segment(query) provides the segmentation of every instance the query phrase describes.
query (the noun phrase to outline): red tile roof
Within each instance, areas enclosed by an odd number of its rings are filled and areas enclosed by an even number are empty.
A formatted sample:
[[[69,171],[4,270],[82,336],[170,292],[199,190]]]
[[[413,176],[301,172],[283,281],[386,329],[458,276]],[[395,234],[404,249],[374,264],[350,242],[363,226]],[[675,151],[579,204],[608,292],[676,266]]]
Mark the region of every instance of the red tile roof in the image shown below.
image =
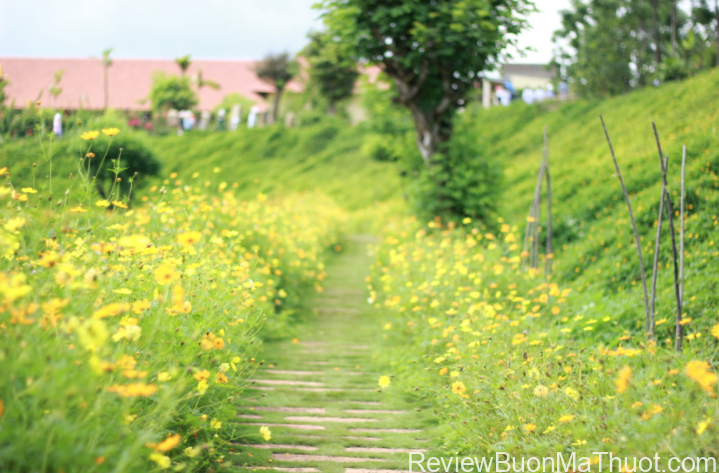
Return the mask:
[[[28,102],[35,101],[42,90],[42,105],[55,108],[76,109],[80,106],[89,109],[102,109],[104,105],[103,78],[103,66],[100,58],[73,59],[9,58],[0,56],[0,65],[3,75],[11,82],[5,89],[8,97],[7,106],[14,99],[16,108],[25,107]],[[271,93],[274,88],[258,79],[253,70],[255,61],[193,60],[187,74],[192,78],[201,69],[204,80],[212,80],[220,85],[219,91],[204,86],[199,94],[199,110],[213,110],[226,94],[235,92],[256,101],[262,110],[266,105],[260,93]],[[125,110],[148,110],[150,103],[140,103],[149,95],[153,75],[157,70],[179,75],[180,70],[173,60],[148,60],[114,59],[108,73],[110,108]],[[63,92],[54,100],[47,88],[54,82],[54,74],[60,70],[66,70],[59,85]],[[298,83],[289,83],[288,90],[299,93],[302,89]]]

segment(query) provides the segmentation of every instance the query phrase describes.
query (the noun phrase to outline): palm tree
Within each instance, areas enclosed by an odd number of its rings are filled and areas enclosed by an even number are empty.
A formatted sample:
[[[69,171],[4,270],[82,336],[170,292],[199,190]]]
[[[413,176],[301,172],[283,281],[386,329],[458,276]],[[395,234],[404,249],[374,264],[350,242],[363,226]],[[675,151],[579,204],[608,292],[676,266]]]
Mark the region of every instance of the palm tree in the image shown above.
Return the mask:
[[[272,121],[275,122],[278,117],[279,104],[281,95],[288,82],[295,76],[297,67],[295,61],[291,59],[288,53],[284,53],[274,54],[270,53],[265,56],[264,59],[257,64],[254,69],[257,75],[261,80],[274,86],[275,88],[275,94],[273,108]]]
[[[110,48],[103,51],[102,56],[102,61],[104,69],[104,109],[107,110],[109,105],[109,97],[108,74],[108,70],[112,63],[112,59],[109,57],[113,49],[114,48]]]
[[[186,55],[175,59],[176,64],[180,67],[182,76],[183,74],[184,76],[188,69],[191,64],[191,55]]]

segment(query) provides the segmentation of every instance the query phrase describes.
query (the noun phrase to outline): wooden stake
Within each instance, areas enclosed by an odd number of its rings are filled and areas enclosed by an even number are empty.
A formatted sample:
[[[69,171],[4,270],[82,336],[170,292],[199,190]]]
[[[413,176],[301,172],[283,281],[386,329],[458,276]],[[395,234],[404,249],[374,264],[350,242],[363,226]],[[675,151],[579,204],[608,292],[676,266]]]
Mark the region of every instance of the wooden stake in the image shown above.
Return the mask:
[[[544,161],[547,189],[547,232],[546,247],[545,276],[550,277],[552,270],[552,221],[551,198],[551,184],[548,149],[547,127],[545,125],[544,130]]]
[[[680,265],[679,269],[680,273],[679,277],[680,285],[680,289],[679,293],[683,309],[684,285],[684,246],[685,224],[685,174],[686,152],[686,144],[683,147],[681,174],[681,185],[680,208],[680,217],[681,221],[680,230]]]
[[[674,273],[676,305],[677,312],[675,328],[675,350],[680,352],[682,348],[683,337],[681,321],[682,317],[682,303],[679,286],[679,278],[678,261],[675,231],[673,217],[673,210],[667,182],[667,178],[668,164],[666,167],[658,134],[655,123],[652,121],[652,125],[658,149],[660,161],[662,168],[662,172],[663,184],[666,189],[664,196],[666,201],[672,246]]]
[[[663,179],[661,189],[657,231],[655,245],[655,251],[653,263],[651,288],[650,305],[649,318],[647,319],[646,328],[647,333],[650,338],[654,338],[655,332],[655,313],[656,291],[656,286],[658,274],[658,263],[660,248],[660,243],[662,228],[664,209],[664,203],[666,190]],[[662,171],[668,164],[667,159],[665,159]]]
[[[635,241],[639,258],[641,275],[644,295],[645,318],[649,319],[649,306],[647,284],[641,246],[640,240],[630,202],[629,195],[622,177],[620,170],[608,132],[602,116],[600,113],[600,118],[615,166],[617,174],[621,184],[628,209],[634,233]]]

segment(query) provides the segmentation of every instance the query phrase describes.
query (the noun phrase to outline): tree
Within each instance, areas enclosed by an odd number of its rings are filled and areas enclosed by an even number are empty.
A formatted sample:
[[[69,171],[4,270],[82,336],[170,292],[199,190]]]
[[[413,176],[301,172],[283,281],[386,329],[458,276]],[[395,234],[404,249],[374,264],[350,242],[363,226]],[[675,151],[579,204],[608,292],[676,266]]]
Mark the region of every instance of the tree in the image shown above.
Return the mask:
[[[53,98],[53,105],[57,104],[56,103],[57,97],[61,94],[63,90],[60,85],[62,78],[66,71],[64,69],[54,72],[54,82],[49,85],[49,92]]]
[[[699,0],[697,5],[693,8],[692,12],[693,22],[698,25],[700,25],[703,33],[700,37],[705,40],[708,40],[710,35],[709,33],[712,32],[712,24],[714,25],[713,38],[712,38],[715,43],[716,53],[716,57],[713,65],[719,66],[719,0],[714,0],[714,9],[713,13],[706,0]]]
[[[296,73],[297,67],[295,61],[292,60],[287,52],[276,54],[269,53],[261,61],[257,63],[254,70],[258,77],[263,81],[275,87],[275,94],[273,106],[272,121],[276,121],[278,117],[279,106],[281,95],[289,81],[293,78]]]
[[[689,75],[688,71],[682,69],[685,62],[683,42],[692,34],[702,34],[696,22],[690,20],[684,11],[675,9],[675,1],[643,0],[572,0],[570,9],[562,11],[562,28],[554,33],[554,41],[560,46],[554,60],[559,67],[563,77],[573,83],[574,90],[581,96],[611,96],[644,86],[657,79],[663,81],[674,79]]]
[[[431,167],[433,156],[440,146],[450,139],[452,132],[452,120],[457,109],[465,105],[483,71],[493,67],[507,47],[516,43],[516,35],[528,25],[523,16],[534,8],[529,0],[445,0],[441,1],[391,0],[321,0],[320,5],[329,36],[341,38],[345,44],[353,46],[356,60],[363,58],[381,67],[394,81],[397,101],[409,110],[413,119],[417,136],[416,144],[427,167]]]
[[[184,55],[186,56],[179,57],[175,59],[176,64],[180,67],[182,76],[183,75],[185,75],[191,64],[191,55]]]
[[[109,106],[109,87],[108,78],[109,68],[113,63],[110,57],[113,48],[109,48],[104,50],[102,54],[102,61],[104,73],[104,109],[107,110]]]
[[[200,69],[195,76],[194,81],[197,86],[199,92],[203,87],[208,87],[215,90],[219,90],[220,86],[217,82],[209,79],[205,79],[203,76],[203,71]]]
[[[310,65],[309,73],[310,87],[314,89],[329,102],[329,114],[334,115],[337,102],[352,96],[357,78],[359,77],[358,64],[352,57],[343,43],[325,33],[313,32],[309,34],[310,42],[305,48],[302,53]]]
[[[197,105],[198,101],[196,93],[192,90],[189,78],[185,76],[167,75],[159,71],[153,78],[153,84],[149,96],[153,109],[160,112],[172,109],[179,110],[187,110],[192,108]]]

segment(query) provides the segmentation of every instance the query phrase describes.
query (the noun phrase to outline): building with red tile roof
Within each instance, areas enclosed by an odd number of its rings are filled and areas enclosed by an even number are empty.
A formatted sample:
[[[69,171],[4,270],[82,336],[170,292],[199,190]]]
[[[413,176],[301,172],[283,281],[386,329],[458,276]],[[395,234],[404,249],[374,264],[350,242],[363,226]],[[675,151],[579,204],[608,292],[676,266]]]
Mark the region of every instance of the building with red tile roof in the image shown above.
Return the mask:
[[[73,59],[0,57],[1,74],[10,82],[5,89],[8,105],[14,101],[15,108],[23,108],[40,98],[44,106],[72,110],[80,108],[98,110],[104,108],[104,72],[101,58]],[[256,61],[244,60],[199,60],[193,60],[186,74],[192,78],[202,71],[203,80],[215,82],[221,87],[217,90],[204,86],[199,92],[199,110],[213,110],[227,94],[236,93],[255,101],[262,111],[267,107],[265,98],[274,91],[272,86],[260,80],[253,71]],[[146,99],[150,91],[154,74],[159,71],[171,74],[180,74],[180,69],[174,60],[114,59],[108,70],[109,108],[132,111],[148,111],[151,104]],[[59,86],[63,91],[55,98],[49,92],[49,86],[54,83],[54,74],[61,70],[65,70]],[[291,81],[286,90],[300,93],[302,85]]]

